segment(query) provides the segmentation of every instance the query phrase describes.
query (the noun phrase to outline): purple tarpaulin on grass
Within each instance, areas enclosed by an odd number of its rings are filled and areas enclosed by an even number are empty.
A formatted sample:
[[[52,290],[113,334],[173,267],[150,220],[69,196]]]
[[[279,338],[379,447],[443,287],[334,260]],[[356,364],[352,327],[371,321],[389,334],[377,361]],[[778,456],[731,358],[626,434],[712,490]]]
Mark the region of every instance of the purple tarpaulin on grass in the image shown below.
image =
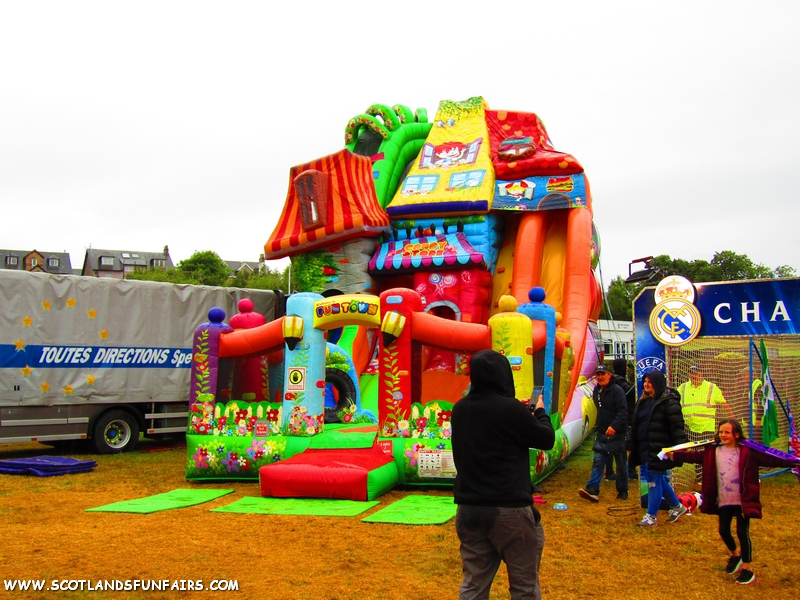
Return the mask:
[[[32,474],[41,477],[54,476],[75,473],[92,471],[98,464],[93,460],[80,460],[68,457],[52,456],[40,456],[27,458],[0,460],[0,473],[11,474]]]

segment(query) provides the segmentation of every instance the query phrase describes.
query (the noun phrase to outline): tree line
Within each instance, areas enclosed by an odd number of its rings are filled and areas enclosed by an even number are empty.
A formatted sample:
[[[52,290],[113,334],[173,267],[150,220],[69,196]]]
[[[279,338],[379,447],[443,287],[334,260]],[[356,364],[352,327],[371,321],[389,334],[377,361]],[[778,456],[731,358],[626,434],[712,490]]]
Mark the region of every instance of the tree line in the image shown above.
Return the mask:
[[[180,261],[176,267],[168,269],[151,269],[132,272],[126,275],[126,279],[167,282],[178,284],[208,285],[213,286],[278,290],[288,293],[289,277],[289,266],[282,270],[263,267],[258,273],[243,269],[236,273],[213,251],[198,251],[187,259]]]
[[[632,302],[644,287],[654,285],[663,278],[672,275],[684,276],[694,283],[779,278],[796,276],[795,269],[787,265],[780,266],[774,269],[755,263],[746,255],[727,250],[715,253],[711,261],[674,259],[667,255],[660,255],[647,260],[646,265],[652,270],[653,276],[647,280],[628,283],[620,276],[613,279],[608,288],[606,298],[601,315],[601,319],[632,320]]]
[[[606,292],[606,298],[601,315],[602,319],[632,320],[632,303],[642,289],[670,275],[680,275],[695,283],[791,277],[796,275],[794,268],[784,265],[773,269],[753,262],[748,256],[727,250],[715,253],[711,261],[674,259],[667,255],[660,255],[647,260],[646,264],[652,271],[653,275],[649,280],[627,283],[621,275],[612,280]],[[180,261],[174,269],[152,269],[126,274],[127,279],[158,281],[183,284],[279,290],[288,293],[290,272],[288,266],[282,270],[265,267],[258,272],[242,270],[235,274],[215,252],[207,250],[196,252],[187,259]],[[292,284],[295,289],[305,289],[303,280],[299,279]]]

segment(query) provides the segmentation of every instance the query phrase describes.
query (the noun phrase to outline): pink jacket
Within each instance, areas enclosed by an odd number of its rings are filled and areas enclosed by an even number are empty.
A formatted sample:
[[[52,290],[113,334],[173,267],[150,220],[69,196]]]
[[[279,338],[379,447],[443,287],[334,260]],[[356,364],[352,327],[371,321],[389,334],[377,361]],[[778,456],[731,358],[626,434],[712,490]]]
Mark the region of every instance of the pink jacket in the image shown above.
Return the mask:
[[[743,446],[739,446],[740,452],[739,465],[741,484],[741,499],[743,515],[749,518],[762,518],[762,509],[760,501],[759,467],[796,467],[797,463],[789,461],[753,450]],[[673,452],[673,460],[677,463],[701,463],[703,467],[701,512],[708,514],[719,514],[717,503],[718,499],[717,482],[716,452],[717,446],[711,445],[699,450],[682,450]]]

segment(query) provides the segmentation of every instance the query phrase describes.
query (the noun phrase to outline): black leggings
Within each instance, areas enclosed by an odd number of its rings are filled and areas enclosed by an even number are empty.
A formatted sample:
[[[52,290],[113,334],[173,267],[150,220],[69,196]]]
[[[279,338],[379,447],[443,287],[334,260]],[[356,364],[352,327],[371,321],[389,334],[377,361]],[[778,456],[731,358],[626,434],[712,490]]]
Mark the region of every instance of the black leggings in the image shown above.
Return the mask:
[[[740,545],[742,561],[746,563],[752,562],[752,545],[749,534],[749,526],[750,520],[748,517],[744,517],[741,506],[727,505],[719,508],[719,533],[727,548],[733,553],[736,549],[736,543],[731,533],[731,526],[733,518],[736,517],[736,534]]]

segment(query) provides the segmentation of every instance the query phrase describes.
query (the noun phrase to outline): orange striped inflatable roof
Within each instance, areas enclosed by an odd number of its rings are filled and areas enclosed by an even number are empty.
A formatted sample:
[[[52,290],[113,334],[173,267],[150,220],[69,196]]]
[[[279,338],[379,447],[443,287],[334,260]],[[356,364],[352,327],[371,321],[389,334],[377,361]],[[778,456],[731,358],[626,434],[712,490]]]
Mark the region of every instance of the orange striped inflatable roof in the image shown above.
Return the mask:
[[[376,236],[389,227],[389,219],[378,202],[373,184],[372,161],[367,157],[353,154],[347,148],[336,153],[292,168],[287,196],[281,216],[273,232],[265,245],[265,259],[276,259],[323,247],[355,237]],[[306,229],[302,222],[300,201],[297,196],[295,178],[302,173],[315,171],[325,174],[328,182],[324,208],[326,219],[318,226]]]

